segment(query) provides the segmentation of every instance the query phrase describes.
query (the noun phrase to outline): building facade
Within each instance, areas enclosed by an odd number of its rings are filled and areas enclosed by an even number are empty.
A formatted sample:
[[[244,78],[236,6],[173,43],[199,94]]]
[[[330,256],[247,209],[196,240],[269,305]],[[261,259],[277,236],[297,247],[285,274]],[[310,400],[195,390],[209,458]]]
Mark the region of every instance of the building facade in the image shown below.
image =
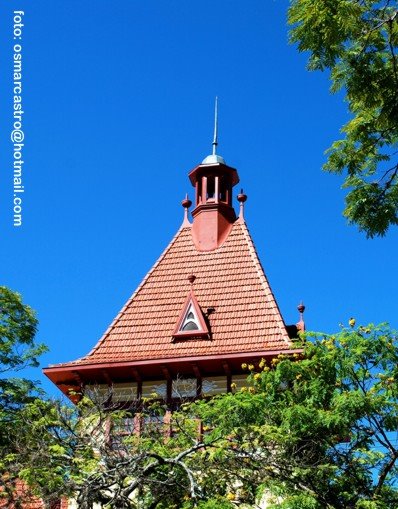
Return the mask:
[[[96,392],[103,396],[103,403],[110,408],[123,408],[131,411],[128,425],[133,433],[140,433],[143,425],[142,410],[148,398],[161,400],[167,409],[160,425],[166,435],[172,433],[170,415],[183,401],[209,397],[219,394],[238,390],[246,384],[247,372],[242,365],[258,366],[261,361],[270,362],[275,356],[288,351],[292,354],[291,342],[304,327],[303,317],[304,305],[299,305],[300,320],[296,325],[286,326],[261,264],[244,218],[244,209],[247,196],[241,191],[237,196],[238,214],[233,205],[233,191],[239,180],[238,172],[216,153],[217,138],[215,133],[213,153],[187,175],[194,189],[194,204],[187,196],[182,202],[184,213],[182,224],[167,247],[91,351],[80,359],[47,367],[43,371],[57,387],[75,403],[85,393]],[[77,502],[63,500],[58,507],[74,508]]]

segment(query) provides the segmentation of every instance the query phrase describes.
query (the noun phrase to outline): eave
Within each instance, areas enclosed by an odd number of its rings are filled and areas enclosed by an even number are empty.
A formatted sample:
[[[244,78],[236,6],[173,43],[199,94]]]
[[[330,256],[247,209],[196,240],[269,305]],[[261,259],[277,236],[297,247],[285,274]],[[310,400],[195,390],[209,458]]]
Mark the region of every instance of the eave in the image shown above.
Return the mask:
[[[110,362],[87,364],[80,363],[53,366],[43,369],[44,374],[65,394],[69,395],[70,389],[75,390],[86,383],[96,383],[125,382],[130,380],[134,382],[140,382],[144,380],[157,380],[164,379],[165,370],[169,373],[171,377],[184,376],[196,376],[199,372],[202,377],[226,374],[243,374],[242,363],[257,365],[261,359],[269,360],[281,354],[301,354],[303,349],[287,349],[254,351],[217,355],[182,357],[174,357],[158,359],[150,359],[134,361]]]

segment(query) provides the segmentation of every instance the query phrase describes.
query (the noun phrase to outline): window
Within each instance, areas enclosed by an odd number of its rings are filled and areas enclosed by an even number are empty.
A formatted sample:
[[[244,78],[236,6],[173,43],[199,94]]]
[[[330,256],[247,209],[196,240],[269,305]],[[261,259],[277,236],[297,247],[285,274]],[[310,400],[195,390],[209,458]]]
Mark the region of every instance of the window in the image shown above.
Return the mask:
[[[184,331],[195,330],[199,330],[198,321],[197,317],[195,315],[194,309],[192,305],[192,303],[189,307],[182,325],[181,330]]]
[[[111,388],[112,402],[126,402],[131,401],[137,398],[137,383],[114,383]]]
[[[232,379],[232,383],[231,386],[232,386],[234,390],[238,390],[238,391],[244,387],[249,387],[250,385],[247,379],[248,375],[244,375],[233,375]]]
[[[111,390],[108,384],[86,384],[84,388],[84,392],[87,397],[91,400],[97,404],[102,405],[107,403],[110,399],[111,394]]]
[[[215,195],[215,179],[213,176],[209,176],[207,179],[207,200],[214,201]]]
[[[202,392],[203,396],[213,396],[218,394],[227,393],[227,379],[224,375],[220,377],[204,378],[202,381]]]
[[[219,178],[219,200],[223,202],[227,202],[227,190],[225,180],[221,175]]]
[[[209,338],[209,331],[206,322],[199,305],[194,295],[192,289],[189,293],[183,306],[179,317],[173,332],[173,340],[180,339],[192,339]]]
[[[159,434],[164,432],[164,415],[159,415],[153,414],[151,415],[145,415],[142,419],[142,425],[141,434],[152,434],[154,433]]]
[[[109,430],[110,436],[109,436],[111,444],[113,449],[121,452],[122,454],[126,449],[127,445],[125,441],[128,438],[138,433],[139,431],[139,425],[137,419],[134,415],[128,415],[123,417],[115,419],[115,420],[111,418]]]
[[[172,385],[172,398],[195,398],[197,395],[197,382],[196,378],[191,378],[185,379],[181,379],[173,380]]]
[[[147,381],[149,382],[144,381],[142,384],[142,398],[158,398],[167,399],[167,383],[163,380],[159,380],[157,381]]]

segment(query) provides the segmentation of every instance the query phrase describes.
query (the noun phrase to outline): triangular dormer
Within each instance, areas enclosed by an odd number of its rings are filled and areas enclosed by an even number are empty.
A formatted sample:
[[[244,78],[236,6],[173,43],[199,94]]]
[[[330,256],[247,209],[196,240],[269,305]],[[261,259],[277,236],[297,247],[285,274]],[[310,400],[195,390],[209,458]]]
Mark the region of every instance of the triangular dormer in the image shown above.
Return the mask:
[[[209,330],[205,321],[204,316],[193,292],[191,289],[185,301],[176,324],[176,326],[173,332],[173,340],[202,338],[209,338]]]

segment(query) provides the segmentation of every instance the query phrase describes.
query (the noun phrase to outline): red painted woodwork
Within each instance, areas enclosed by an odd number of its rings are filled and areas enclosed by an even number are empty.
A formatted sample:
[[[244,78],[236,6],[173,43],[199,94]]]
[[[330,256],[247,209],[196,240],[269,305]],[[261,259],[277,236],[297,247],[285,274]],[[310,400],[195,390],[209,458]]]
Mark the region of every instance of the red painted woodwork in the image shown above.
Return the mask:
[[[174,330],[173,335],[174,340],[188,340],[191,338],[209,338],[209,331],[204,318],[202,311],[194,294],[193,290],[190,290],[180,314]],[[198,321],[199,330],[189,330],[185,331],[181,330],[182,325],[188,311],[191,306],[193,307],[195,313]],[[188,278],[192,285],[195,279],[196,279],[194,275],[190,275]]]
[[[239,177],[237,171],[233,168],[221,163],[215,163],[211,164],[201,164],[188,174],[192,184],[195,188],[195,202],[196,206],[192,213],[193,220],[192,231],[192,237],[196,248],[200,251],[210,251],[218,248],[224,243],[229,234],[236,219],[235,211],[232,205],[232,189],[239,181]]]

